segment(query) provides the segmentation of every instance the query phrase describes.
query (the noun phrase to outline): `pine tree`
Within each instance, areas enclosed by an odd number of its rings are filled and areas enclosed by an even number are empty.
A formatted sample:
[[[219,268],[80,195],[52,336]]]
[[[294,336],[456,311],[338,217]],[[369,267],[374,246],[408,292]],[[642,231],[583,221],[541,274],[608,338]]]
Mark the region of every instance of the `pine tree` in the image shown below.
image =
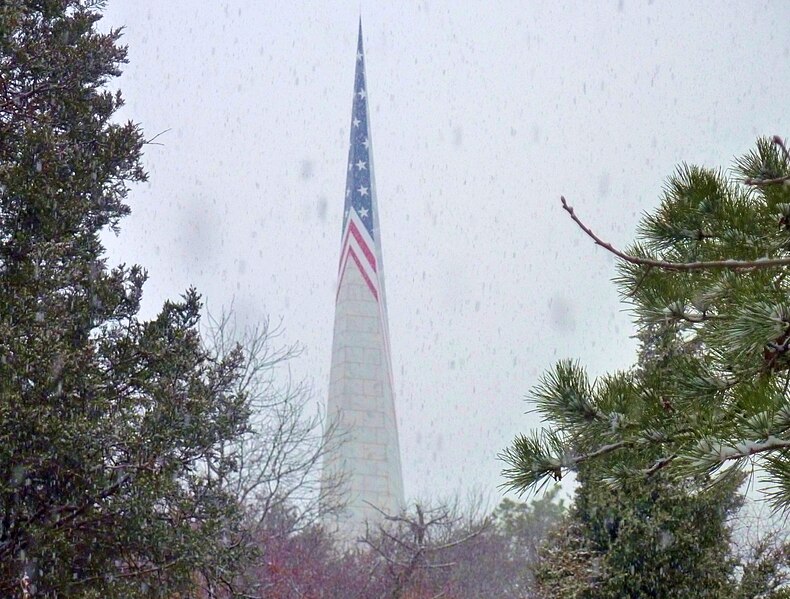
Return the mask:
[[[0,596],[9,597],[32,593],[39,597],[118,597],[186,595],[198,583],[214,585],[230,580],[240,549],[236,541],[237,505],[216,483],[233,464],[216,449],[243,431],[247,416],[245,398],[231,391],[241,362],[238,352],[220,362],[210,359],[196,330],[201,303],[195,290],[188,290],[180,301],[166,303],[158,317],[145,323],[137,317],[146,274],[139,266],[108,268],[99,232],[116,226],[130,210],[125,203],[130,184],[147,178],[140,162],[144,139],[139,126],[112,119],[123,99],[106,88],[127,57],[118,30],[102,33],[96,27],[102,3],[85,0],[5,0],[0,6]]]
[[[706,493],[695,492],[692,485],[679,485],[659,474],[649,480],[634,480],[615,490],[601,484],[587,466],[582,470],[573,508],[564,523],[541,549],[536,576],[539,597],[607,599],[651,597],[667,599],[727,599],[734,595],[736,562],[732,553],[729,519],[742,504],[742,496],[736,493],[740,480],[734,478]]]
[[[661,472],[680,480],[698,480],[709,475],[722,482],[753,463],[761,465],[771,486],[774,505],[782,510],[790,507],[790,409],[787,392],[790,381],[790,313],[788,271],[790,264],[790,153],[781,138],[759,139],[755,149],[736,161],[731,172],[684,165],[669,179],[657,210],[643,217],[635,244],[623,253],[590,230],[563,198],[564,208],[590,238],[620,259],[617,283],[624,299],[631,306],[644,354],[653,361],[645,368],[615,373],[591,382],[580,365],[565,360],[546,373],[532,395],[538,410],[554,428],[543,432],[520,436],[502,455],[508,466],[504,473],[511,488],[522,491],[536,487],[586,463],[602,464],[598,476],[617,487],[634,478],[650,478]]]

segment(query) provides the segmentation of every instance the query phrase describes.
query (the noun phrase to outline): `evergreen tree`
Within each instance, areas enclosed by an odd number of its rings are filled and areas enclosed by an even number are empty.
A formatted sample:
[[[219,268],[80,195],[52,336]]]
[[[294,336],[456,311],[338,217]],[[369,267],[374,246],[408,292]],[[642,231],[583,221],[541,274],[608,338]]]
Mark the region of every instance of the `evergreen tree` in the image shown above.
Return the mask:
[[[790,263],[790,154],[782,139],[759,139],[755,149],[737,161],[731,173],[683,165],[668,181],[658,208],[643,218],[637,242],[627,251],[620,251],[590,231],[563,198],[563,207],[584,232],[600,246],[620,257],[618,283],[625,301],[632,306],[639,335],[659,367],[616,373],[591,382],[581,366],[564,360],[546,374],[534,392],[537,408],[555,429],[518,437],[503,454],[509,486],[520,491],[534,488],[590,461],[600,465],[596,475],[619,487],[630,479],[654,476],[660,472],[685,481],[711,475],[721,482],[747,465],[760,464],[772,486],[773,505],[785,509],[790,506],[790,421],[790,314],[788,270]]]
[[[536,577],[540,597],[618,598],[622,597],[688,598],[724,599],[734,595],[736,563],[732,554],[730,519],[743,503],[738,491],[743,477],[732,476],[713,488],[707,490],[710,480],[706,475],[677,482],[660,470],[652,474],[625,478],[614,486],[602,481],[607,473],[617,469],[617,454],[582,463],[578,468],[577,479],[580,484],[576,491],[574,505],[564,525],[552,541],[544,546]],[[630,383],[639,387],[656,386],[669,377],[670,356],[695,354],[695,348],[683,342],[671,328],[655,325],[645,334],[637,367],[629,373]],[[660,455],[654,446],[640,448],[644,460],[649,462]]]
[[[113,121],[122,97],[105,89],[127,57],[118,30],[102,34],[96,27],[102,2],[86,0],[6,0],[0,4],[0,596],[85,597],[186,596],[197,583],[216,586],[230,580],[240,549],[236,542],[237,505],[216,483],[234,463],[216,449],[245,430],[247,414],[244,396],[231,391],[242,360],[237,352],[220,361],[211,360],[196,331],[201,301],[192,289],[179,301],[166,303],[158,317],[146,323],[137,318],[145,275],[140,266],[107,268],[99,232],[114,227],[130,211],[125,202],[129,184],[146,179],[140,160],[144,140],[138,125]]]
[[[734,595],[736,563],[732,554],[729,518],[741,506],[742,498],[737,492],[739,480],[735,478],[707,493],[691,492],[688,486],[681,486],[658,475],[648,481],[635,481],[614,491],[601,483],[583,469],[573,508],[565,522],[541,549],[536,576],[539,598],[569,598],[610,599],[651,597],[666,599],[726,599]]]

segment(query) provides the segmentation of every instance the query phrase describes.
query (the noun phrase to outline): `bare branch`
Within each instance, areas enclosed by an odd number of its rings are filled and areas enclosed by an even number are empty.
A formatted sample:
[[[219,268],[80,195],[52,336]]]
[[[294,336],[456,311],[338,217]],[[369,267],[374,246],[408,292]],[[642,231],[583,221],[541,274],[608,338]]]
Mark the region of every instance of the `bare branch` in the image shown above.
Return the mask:
[[[790,175],[786,176],[778,177],[766,179],[757,179],[749,178],[744,180],[745,184],[753,186],[768,186],[773,185],[784,184],[790,182]]]
[[[456,502],[426,509],[418,503],[412,510],[395,515],[389,514],[376,506],[371,505],[382,517],[383,523],[378,525],[375,534],[367,526],[365,535],[361,540],[376,555],[383,560],[391,580],[391,592],[388,596],[396,598],[422,584],[429,572],[450,570],[459,564],[457,549],[471,542],[491,526],[490,520],[475,521],[476,508],[469,512],[469,521],[458,513]],[[441,591],[437,597],[447,591]]]
[[[158,133],[149,139],[145,140],[143,143],[146,145],[164,145],[160,143],[155,143],[155,140],[161,136],[171,131],[171,127]]]
[[[776,135],[772,137],[772,142],[779,147],[782,151],[784,155],[786,160],[790,161],[790,151],[787,147],[785,143],[780,136]]]
[[[685,262],[672,262],[639,257],[623,252],[602,239],[580,220],[573,209],[562,195],[561,202],[564,210],[568,212],[574,222],[598,245],[626,262],[637,265],[676,271],[694,271],[712,269],[744,270],[784,266],[790,266],[790,258],[763,258],[751,261],[731,260]]]

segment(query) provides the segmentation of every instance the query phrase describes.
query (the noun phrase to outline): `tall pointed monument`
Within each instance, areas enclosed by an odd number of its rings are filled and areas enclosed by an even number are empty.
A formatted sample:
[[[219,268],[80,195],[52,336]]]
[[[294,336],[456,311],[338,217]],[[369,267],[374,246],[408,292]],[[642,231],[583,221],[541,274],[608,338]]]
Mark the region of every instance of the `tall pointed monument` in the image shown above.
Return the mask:
[[[324,471],[326,480],[342,480],[346,508],[329,522],[346,541],[353,541],[365,532],[365,523],[379,521],[382,512],[396,514],[404,505],[401,465],[394,400],[387,311],[369,117],[361,20],[360,20],[353,99],[341,248],[339,266],[327,416],[340,435],[340,440],[325,458]]]

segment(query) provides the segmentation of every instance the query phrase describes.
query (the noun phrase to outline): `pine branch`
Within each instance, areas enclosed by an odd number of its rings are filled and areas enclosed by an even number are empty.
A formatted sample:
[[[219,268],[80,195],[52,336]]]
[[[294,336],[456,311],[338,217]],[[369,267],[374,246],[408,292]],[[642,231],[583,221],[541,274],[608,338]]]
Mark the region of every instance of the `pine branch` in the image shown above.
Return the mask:
[[[761,178],[750,177],[744,180],[744,183],[751,186],[761,186],[786,185],[790,184],[790,175],[789,175],[766,178],[759,177]],[[770,141],[780,149],[785,161],[790,162],[790,152],[781,137],[776,134]]]
[[[549,476],[556,481],[561,480],[565,473],[574,469],[581,464],[623,449],[632,448],[636,443],[632,440],[624,440],[602,445],[587,453],[570,453],[559,447],[557,438],[550,435],[544,444],[536,435],[531,438],[523,436],[516,439],[513,445],[499,455],[499,459],[511,465],[503,471],[504,477],[512,481],[503,485],[503,488],[521,493],[533,488],[539,488],[546,484]]]
[[[784,176],[766,179],[753,179],[751,178],[743,180],[745,184],[753,186],[766,186],[790,183],[790,175],[786,175],[788,176]]]
[[[715,459],[719,464],[732,460],[737,460],[755,455],[761,453],[770,452],[790,448],[790,440],[780,439],[772,435],[768,437],[763,441],[746,441],[730,446],[722,445],[716,446],[712,443],[707,453],[710,457]]]
[[[659,268],[664,270],[679,271],[693,271],[714,269],[740,270],[766,268],[781,266],[790,266],[790,258],[764,258],[748,261],[744,261],[731,259],[714,261],[680,262],[672,262],[635,256],[622,251],[605,241],[596,234],[576,216],[573,207],[569,206],[565,198],[561,195],[561,202],[564,210],[569,213],[572,219],[594,242],[619,258],[631,264]]]

